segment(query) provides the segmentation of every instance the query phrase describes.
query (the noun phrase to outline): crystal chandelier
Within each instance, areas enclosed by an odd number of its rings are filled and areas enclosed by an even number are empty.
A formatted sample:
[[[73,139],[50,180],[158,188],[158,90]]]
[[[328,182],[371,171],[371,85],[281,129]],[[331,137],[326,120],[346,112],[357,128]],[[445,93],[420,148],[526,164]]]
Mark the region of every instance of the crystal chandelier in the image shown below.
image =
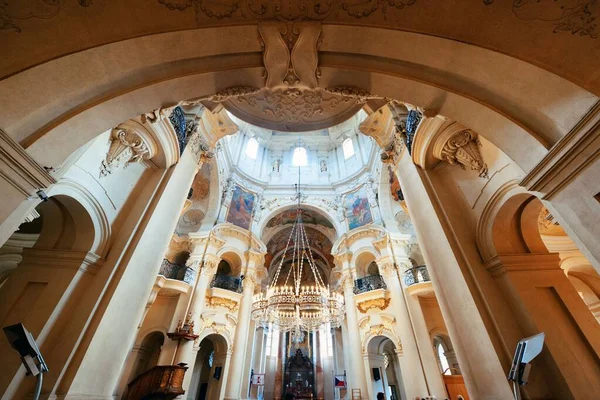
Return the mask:
[[[296,217],[276,271],[265,292],[255,295],[253,299],[252,312],[252,319],[263,326],[273,325],[283,332],[292,332],[292,341],[297,342],[303,341],[304,333],[315,331],[328,324],[333,328],[339,327],[345,316],[343,298],[341,294],[330,291],[329,286],[325,284],[315,263],[303,222],[300,201],[299,183],[296,187],[296,196],[298,201]],[[312,275],[315,284],[309,285],[302,285],[303,277],[308,278]],[[292,259],[289,269],[282,273],[284,261]]]

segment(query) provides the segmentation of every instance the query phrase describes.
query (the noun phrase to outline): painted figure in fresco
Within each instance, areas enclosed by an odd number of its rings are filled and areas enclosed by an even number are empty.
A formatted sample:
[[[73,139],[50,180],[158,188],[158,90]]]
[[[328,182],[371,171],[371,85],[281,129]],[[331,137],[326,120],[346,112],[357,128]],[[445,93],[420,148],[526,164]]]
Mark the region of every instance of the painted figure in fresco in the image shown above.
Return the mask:
[[[348,222],[350,230],[367,224],[373,222],[370,206],[364,187],[358,191],[347,195],[346,203],[348,210]]]
[[[245,229],[249,229],[250,222],[252,218],[252,214],[255,198],[254,194],[246,191],[240,187],[236,186],[233,193],[227,216],[226,221]]]

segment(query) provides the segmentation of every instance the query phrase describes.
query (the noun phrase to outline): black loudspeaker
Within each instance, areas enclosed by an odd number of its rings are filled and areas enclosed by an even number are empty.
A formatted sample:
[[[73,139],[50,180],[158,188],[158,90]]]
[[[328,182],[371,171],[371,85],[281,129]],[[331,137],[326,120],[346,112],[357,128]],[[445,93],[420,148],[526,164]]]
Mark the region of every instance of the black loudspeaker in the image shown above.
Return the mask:
[[[214,379],[219,380],[221,376],[222,368],[221,366],[216,366],[214,372],[214,376],[213,374]]]
[[[379,368],[372,368],[373,376],[373,377],[375,381],[379,381],[381,379],[380,372]]]

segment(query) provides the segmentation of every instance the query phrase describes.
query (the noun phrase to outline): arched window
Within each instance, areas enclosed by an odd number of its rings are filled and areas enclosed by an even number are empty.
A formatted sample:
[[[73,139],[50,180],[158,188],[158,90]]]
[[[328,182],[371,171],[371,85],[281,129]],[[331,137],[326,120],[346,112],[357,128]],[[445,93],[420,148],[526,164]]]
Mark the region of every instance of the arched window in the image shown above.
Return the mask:
[[[293,152],[292,163],[293,166],[306,166],[307,164],[307,153],[305,148],[300,146],[295,148]]]
[[[437,340],[435,342],[436,350],[440,364],[441,369],[443,374],[446,375],[452,375],[449,364],[445,355],[445,352],[442,344],[441,341]]]
[[[246,156],[252,159],[256,159],[258,150],[258,141],[254,138],[250,138],[248,142],[247,143],[246,152]]]
[[[345,161],[351,157],[355,155],[352,139],[348,138],[343,141],[342,146]]]

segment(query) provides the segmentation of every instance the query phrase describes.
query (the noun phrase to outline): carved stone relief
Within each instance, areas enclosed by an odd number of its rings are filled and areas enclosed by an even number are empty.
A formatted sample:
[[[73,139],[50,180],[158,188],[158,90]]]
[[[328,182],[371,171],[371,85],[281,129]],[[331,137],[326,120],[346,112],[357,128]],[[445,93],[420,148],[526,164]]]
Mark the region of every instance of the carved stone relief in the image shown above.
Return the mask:
[[[238,303],[233,300],[221,297],[215,296],[206,296],[206,305],[210,307],[223,307],[227,309],[231,312],[236,312],[238,308]]]
[[[357,308],[361,313],[365,314],[368,310],[373,309],[385,310],[389,306],[391,299],[387,298],[378,298],[376,299],[372,299],[361,302],[357,304]]]
[[[105,158],[101,163],[100,170],[100,178],[111,174],[117,169],[122,168],[126,168],[130,163],[141,162],[150,158],[155,154],[150,153],[154,146],[149,137],[143,137],[138,133],[128,128],[121,127],[112,130],[110,137],[110,144],[108,152]]]
[[[433,147],[433,154],[435,158],[446,162],[452,165],[458,165],[464,169],[468,168],[479,172],[479,177],[488,179],[488,168],[482,157],[479,149],[481,146],[477,133],[464,127],[457,123],[453,123],[443,130]]]

